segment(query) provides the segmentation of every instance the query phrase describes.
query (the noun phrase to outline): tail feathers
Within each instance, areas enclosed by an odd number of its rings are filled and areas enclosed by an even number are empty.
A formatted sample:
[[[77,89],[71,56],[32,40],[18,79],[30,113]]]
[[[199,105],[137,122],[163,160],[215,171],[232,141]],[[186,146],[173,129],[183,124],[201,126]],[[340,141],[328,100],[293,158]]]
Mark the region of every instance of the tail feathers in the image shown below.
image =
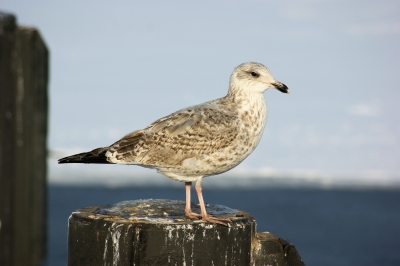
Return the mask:
[[[107,161],[107,157],[105,155],[108,149],[108,147],[104,148],[100,148],[93,150],[89,152],[81,153],[59,159],[58,162],[59,164],[66,163],[86,163],[103,164],[107,164],[111,163]]]

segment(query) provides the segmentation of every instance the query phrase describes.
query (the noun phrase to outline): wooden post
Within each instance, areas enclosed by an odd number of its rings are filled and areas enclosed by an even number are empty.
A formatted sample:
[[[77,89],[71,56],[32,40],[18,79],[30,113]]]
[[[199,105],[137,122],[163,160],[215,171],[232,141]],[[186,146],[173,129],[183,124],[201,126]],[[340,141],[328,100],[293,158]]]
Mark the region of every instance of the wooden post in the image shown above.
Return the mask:
[[[293,245],[275,237],[266,238],[265,233],[255,233],[256,223],[254,218],[248,213],[219,205],[207,205],[207,211],[212,215],[225,218],[229,218],[234,222],[228,227],[215,224],[206,223],[200,220],[192,220],[185,218],[183,210],[185,205],[184,201],[162,200],[151,200],[144,200],[126,201],[111,205],[84,208],[73,212],[69,219],[68,254],[68,265],[111,265],[115,266],[134,265],[304,265]],[[192,209],[196,212],[200,211],[198,206],[192,203]]]
[[[38,31],[31,28],[17,26],[15,15],[0,13],[0,172],[0,265],[40,265],[46,254],[46,172],[47,150],[46,146],[47,130],[47,111],[48,107],[47,92],[48,70],[48,51]]]

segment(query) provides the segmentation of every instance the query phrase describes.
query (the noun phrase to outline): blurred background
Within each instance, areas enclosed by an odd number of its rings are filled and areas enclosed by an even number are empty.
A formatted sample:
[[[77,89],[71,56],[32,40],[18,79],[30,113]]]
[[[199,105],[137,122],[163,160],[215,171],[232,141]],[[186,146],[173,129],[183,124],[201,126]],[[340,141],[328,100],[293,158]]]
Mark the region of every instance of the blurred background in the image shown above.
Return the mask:
[[[398,215],[400,179],[400,92],[400,4],[397,0],[255,1],[201,1],[196,2],[174,1],[97,1],[3,0],[0,8],[17,16],[19,24],[38,28],[50,51],[50,64],[49,177],[49,265],[65,265],[67,220],[70,212],[77,208],[139,197],[135,192],[139,186],[148,189],[143,198],[184,198],[183,184],[171,181],[151,170],[138,167],[103,165],[58,165],[56,160],[64,156],[109,145],[123,136],[181,108],[225,96],[231,71],[240,63],[254,61],[262,63],[270,69],[275,78],[290,87],[290,96],[270,89],[264,93],[269,111],[265,133],[256,150],[239,166],[225,174],[208,178],[203,182],[206,201],[223,204],[251,212],[257,218],[260,230],[273,232],[292,241],[307,265],[394,265],[400,262],[400,257],[393,252],[378,250],[374,241],[383,240],[398,251],[400,232],[395,225],[400,219]],[[350,248],[360,244],[356,238],[379,226],[380,230],[369,246],[362,246],[359,254],[351,253]],[[322,227],[336,218],[344,223],[327,228]],[[264,209],[254,209],[253,203],[266,200]],[[246,200],[237,201],[237,193],[244,193]],[[337,236],[336,242],[327,241],[328,236]],[[340,243],[349,239],[349,234],[355,242]],[[370,222],[369,226],[359,227],[360,223]],[[165,195],[165,186],[173,193]],[[362,254],[370,258],[361,261]],[[342,252],[334,249],[342,245]],[[340,231],[344,237],[337,237]]]

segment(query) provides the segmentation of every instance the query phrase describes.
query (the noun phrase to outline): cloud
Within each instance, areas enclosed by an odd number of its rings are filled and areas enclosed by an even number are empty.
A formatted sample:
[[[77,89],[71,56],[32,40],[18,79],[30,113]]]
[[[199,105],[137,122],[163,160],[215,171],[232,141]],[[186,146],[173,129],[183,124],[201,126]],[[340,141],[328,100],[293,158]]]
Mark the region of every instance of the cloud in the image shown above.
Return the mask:
[[[322,5],[317,2],[311,1],[303,1],[301,4],[296,1],[289,1],[283,4],[282,5],[282,12],[285,18],[292,20],[299,21],[306,21],[313,20],[320,17],[322,7],[324,7],[323,3]]]
[[[337,0],[320,1],[314,0],[298,1],[291,0],[280,3],[280,10],[284,18],[296,22],[317,24],[319,27],[311,27],[314,31],[318,29],[328,29],[331,33],[335,31],[355,36],[371,36],[394,35],[400,34],[400,23],[398,20],[398,14],[400,7],[398,1],[393,1],[355,0],[351,1]],[[306,24],[299,24],[300,27]]]
[[[355,116],[373,117],[377,117],[380,116],[381,111],[378,105],[374,104],[360,103],[362,104],[357,104],[353,105],[348,108],[348,113]]]
[[[375,22],[377,23],[361,24],[353,24],[349,25],[345,28],[345,32],[351,35],[387,35],[400,34],[400,22]]]

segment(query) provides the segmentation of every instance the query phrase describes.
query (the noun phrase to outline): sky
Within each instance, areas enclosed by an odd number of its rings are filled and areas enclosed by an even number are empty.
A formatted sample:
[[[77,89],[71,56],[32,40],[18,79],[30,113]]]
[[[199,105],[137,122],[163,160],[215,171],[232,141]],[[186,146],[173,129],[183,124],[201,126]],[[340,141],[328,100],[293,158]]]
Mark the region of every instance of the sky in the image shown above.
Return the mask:
[[[48,144],[51,157],[49,161],[50,178],[66,172],[73,176],[83,172],[129,173],[129,175],[153,173],[154,170],[117,166],[57,165],[56,158],[109,145],[128,133],[146,126],[157,119],[185,107],[225,96],[228,88],[229,75],[236,66],[247,61],[260,62],[268,67],[276,79],[290,87],[289,96],[272,89],[264,93],[268,108],[268,119],[263,137],[255,151],[240,165],[224,175],[260,175],[320,177],[337,179],[354,178],[363,182],[368,179],[400,183],[400,87],[400,2],[396,0],[255,1],[97,1],[3,0],[0,10],[16,14],[19,25],[34,27],[39,30],[50,51],[50,126]]]

